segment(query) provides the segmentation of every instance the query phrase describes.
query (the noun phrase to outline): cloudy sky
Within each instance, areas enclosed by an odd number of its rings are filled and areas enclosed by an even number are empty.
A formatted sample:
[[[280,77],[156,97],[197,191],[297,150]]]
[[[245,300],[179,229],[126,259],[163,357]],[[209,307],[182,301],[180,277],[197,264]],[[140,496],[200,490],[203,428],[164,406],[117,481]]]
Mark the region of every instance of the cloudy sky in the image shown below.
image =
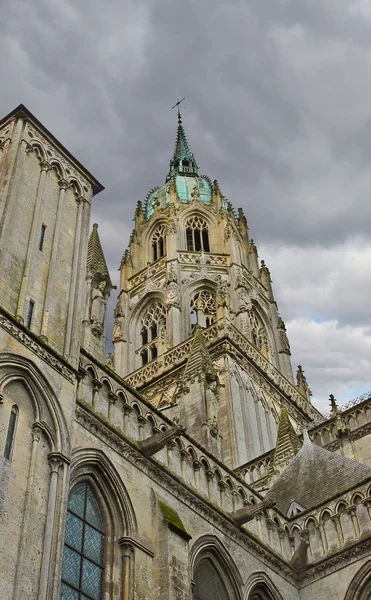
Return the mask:
[[[251,234],[271,271],[276,299],[287,326],[293,352],[293,365],[302,364],[313,392],[314,402],[326,411],[328,393],[334,393],[341,403],[371,389],[370,261],[371,257],[371,4],[370,0],[202,0],[70,0],[13,0],[2,5],[0,27],[0,113],[2,117],[22,101],[105,186],[106,190],[95,199],[92,222],[97,221],[113,278],[117,282],[117,268],[126,246],[137,199],[144,199],[149,189],[164,182],[175,138],[176,119],[171,108],[178,94],[186,97],[184,119],[188,139],[203,173],[219,180],[222,191],[235,207],[242,206],[247,216]]]

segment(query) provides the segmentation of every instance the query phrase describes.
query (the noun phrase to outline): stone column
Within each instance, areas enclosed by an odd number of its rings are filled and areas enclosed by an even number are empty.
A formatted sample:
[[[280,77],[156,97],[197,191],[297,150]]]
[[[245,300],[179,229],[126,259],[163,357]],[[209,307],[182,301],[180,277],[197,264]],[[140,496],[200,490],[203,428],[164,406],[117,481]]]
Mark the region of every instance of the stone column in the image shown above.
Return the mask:
[[[71,338],[75,312],[76,302],[76,290],[80,259],[80,249],[81,237],[83,222],[82,216],[83,212],[83,206],[85,199],[79,196],[76,200],[78,206],[74,241],[73,260],[69,292],[68,308],[64,352],[67,356],[70,352],[71,346]]]
[[[356,511],[356,507],[357,506],[353,505],[349,507],[348,510],[351,516],[352,522],[354,528],[355,536],[355,537],[357,540],[360,535],[360,530],[357,516]]]
[[[201,465],[200,461],[196,460],[194,460],[193,463],[194,474],[195,486],[198,491],[200,488],[200,469],[202,465]]]
[[[148,422],[146,418],[141,415],[138,415],[138,435],[139,441],[143,441],[144,437],[144,428],[147,423]]]
[[[258,536],[260,540],[263,540],[262,525],[262,521],[261,523],[262,517],[261,513],[260,515],[256,515],[257,529]]]
[[[124,418],[123,419],[123,427],[124,433],[127,437],[128,434],[129,422],[129,416],[132,410],[131,406],[127,404],[126,403],[123,407]]]
[[[41,430],[38,424],[34,424],[32,432],[32,444],[26,489],[23,512],[23,516],[19,546],[15,576],[15,582],[13,594],[13,600],[22,600],[21,591],[21,586],[23,566],[28,531],[31,506],[32,494],[36,464],[38,446],[41,436]]]
[[[62,217],[64,212],[65,193],[69,185],[67,181],[63,179],[59,181],[60,192],[59,195],[57,212],[54,231],[51,256],[50,261],[48,279],[46,289],[41,328],[41,334],[47,338],[50,307],[54,282],[54,278],[59,249],[59,243]]]
[[[214,477],[214,473],[210,470],[209,469],[206,473],[207,480],[208,494],[209,499],[213,502],[213,487],[212,482]]]
[[[223,509],[224,509],[225,499],[225,492],[226,484],[224,481],[220,480],[218,483],[218,485],[220,493],[220,504]]]
[[[273,539],[274,522],[270,519],[268,518],[266,522],[267,522],[268,535],[269,539],[269,544],[273,549],[274,547],[274,537]]]
[[[108,395],[108,419],[111,424],[112,420],[112,415],[113,407],[116,402],[118,399],[118,398],[113,392],[109,392]]]
[[[63,462],[68,462],[60,453],[51,453],[48,457],[48,461],[51,469],[50,478],[47,512],[44,535],[44,539],[40,577],[39,591],[38,600],[48,600],[48,589],[49,575],[52,556],[51,557],[52,542],[55,518],[55,513],[57,493],[59,473],[59,469]]]
[[[278,530],[279,540],[281,553],[284,558],[285,558],[286,552],[285,554],[284,539],[284,529],[281,527],[279,527]]]
[[[238,501],[239,495],[237,491],[236,490],[232,490],[231,494],[232,500],[232,507],[233,513],[236,512],[236,511],[238,507]]]
[[[182,477],[186,482],[187,477],[186,476],[186,462],[189,455],[188,451],[186,449],[182,448],[180,452],[181,454],[181,469]]]
[[[134,549],[133,545],[129,543],[127,539],[122,539],[124,540],[119,540],[121,550],[122,564],[122,573],[121,600],[133,600],[134,596],[133,591],[134,593],[133,584],[134,584],[133,577]]]
[[[96,412],[98,403],[99,391],[102,387],[103,385],[98,379],[94,379],[93,381],[93,385],[92,404],[92,408],[94,412],[95,410]]]
[[[325,534],[323,523],[322,522],[317,526],[319,527],[320,535],[323,547],[323,551],[325,555],[326,554],[328,550],[328,547],[327,538]]]
[[[341,547],[344,543],[344,537],[340,520],[340,515],[338,514],[336,514],[332,517],[335,523],[337,534],[338,536],[339,544]]]

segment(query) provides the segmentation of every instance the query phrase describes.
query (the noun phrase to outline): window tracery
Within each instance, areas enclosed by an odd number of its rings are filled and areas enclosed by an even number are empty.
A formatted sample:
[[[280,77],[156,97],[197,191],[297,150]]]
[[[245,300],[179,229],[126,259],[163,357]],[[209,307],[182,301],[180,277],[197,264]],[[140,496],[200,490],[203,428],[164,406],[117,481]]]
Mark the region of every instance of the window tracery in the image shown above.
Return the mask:
[[[93,491],[87,482],[81,482],[74,486],[69,495],[67,510],[64,548],[62,568],[61,600],[102,600],[103,553],[104,531],[102,515]]]
[[[166,308],[161,302],[153,302],[142,320],[141,335],[141,349],[140,353],[143,365],[158,357],[159,344],[166,331]]]
[[[152,236],[151,240],[152,250],[152,260],[155,261],[164,256],[166,252],[166,239],[167,229],[165,224],[160,224],[156,229]]]
[[[190,313],[191,331],[193,332],[196,326],[199,325],[202,327],[208,327],[215,321],[216,315],[216,301],[215,294],[210,291],[211,290],[204,289],[194,295],[190,302]]]
[[[249,314],[250,329],[251,333],[251,338],[253,343],[256,347],[264,356],[268,356],[269,352],[269,347],[267,334],[266,329],[261,319],[258,315],[255,310],[251,310]]]
[[[196,215],[187,220],[186,225],[186,229],[187,251],[202,251],[209,252],[210,250],[208,228],[207,221]]]

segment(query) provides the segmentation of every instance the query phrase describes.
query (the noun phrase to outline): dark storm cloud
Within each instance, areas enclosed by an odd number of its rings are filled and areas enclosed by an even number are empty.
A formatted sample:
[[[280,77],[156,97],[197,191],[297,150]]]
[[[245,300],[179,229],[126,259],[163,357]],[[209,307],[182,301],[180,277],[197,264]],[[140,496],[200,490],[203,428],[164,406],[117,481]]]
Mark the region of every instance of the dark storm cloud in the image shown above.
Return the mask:
[[[213,2],[197,2],[93,0],[36,0],[30,2],[14,0],[1,9],[0,38],[1,115],[23,102],[107,187],[94,203],[93,221],[98,221],[107,259],[117,282],[116,270],[130,234],[136,202],[144,199],[149,189],[164,182],[175,139],[176,116],[171,109],[177,94],[186,96],[184,120],[188,138],[202,171],[220,182],[221,189],[235,207],[244,207],[252,235],[272,263],[272,276],[283,315],[291,324],[299,350],[294,359],[311,361],[305,346],[309,325],[297,326],[304,318],[312,321],[313,341],[321,335],[348,335],[347,325],[357,326],[361,352],[369,347],[368,314],[365,291],[369,276],[370,247],[371,131],[371,12],[364,3],[335,0],[284,0]],[[355,273],[348,244],[361,258],[366,274]],[[335,319],[340,329],[315,325],[318,315],[325,320]],[[347,380],[346,358],[337,357]],[[319,268],[325,264],[332,286]],[[326,360],[326,350],[318,350],[317,355]],[[321,374],[316,383],[320,386],[326,381]]]

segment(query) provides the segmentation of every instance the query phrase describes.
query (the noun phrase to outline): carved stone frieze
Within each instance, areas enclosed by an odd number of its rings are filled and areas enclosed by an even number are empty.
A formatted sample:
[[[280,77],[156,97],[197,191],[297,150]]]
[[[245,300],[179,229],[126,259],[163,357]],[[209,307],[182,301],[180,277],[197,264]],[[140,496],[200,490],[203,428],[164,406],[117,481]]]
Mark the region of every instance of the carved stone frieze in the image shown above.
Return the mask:
[[[52,161],[57,161],[60,165],[63,172],[63,177],[69,182],[76,180],[80,186],[82,195],[86,200],[89,195],[91,190],[91,184],[83,175],[74,168],[71,162],[67,161],[65,157],[52,146],[49,141],[45,138],[28,122],[25,132],[25,141],[32,147],[36,143],[40,144],[44,151],[46,160],[50,163]]]

